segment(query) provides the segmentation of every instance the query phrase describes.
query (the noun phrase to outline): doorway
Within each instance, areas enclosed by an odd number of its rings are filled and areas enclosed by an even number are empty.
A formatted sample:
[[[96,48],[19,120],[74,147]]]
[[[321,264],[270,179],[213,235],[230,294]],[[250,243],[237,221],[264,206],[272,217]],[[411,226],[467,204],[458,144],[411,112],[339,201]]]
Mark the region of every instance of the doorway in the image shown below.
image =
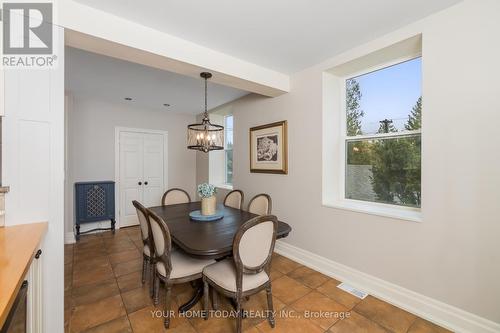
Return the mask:
[[[132,200],[137,200],[147,207],[160,205],[162,195],[168,187],[167,177],[168,173],[167,164],[168,148],[168,133],[165,131],[117,127],[115,130],[115,166],[116,194],[118,225],[122,227],[137,225],[139,224],[135,208],[132,204]]]

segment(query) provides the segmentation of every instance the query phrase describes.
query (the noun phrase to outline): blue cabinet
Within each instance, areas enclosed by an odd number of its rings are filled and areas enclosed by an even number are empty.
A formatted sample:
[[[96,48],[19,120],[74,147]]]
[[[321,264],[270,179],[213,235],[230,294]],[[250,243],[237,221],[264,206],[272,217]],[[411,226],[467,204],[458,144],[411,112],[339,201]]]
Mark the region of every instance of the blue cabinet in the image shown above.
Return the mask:
[[[98,181],[96,182],[79,182],[75,183],[75,214],[76,236],[78,240],[80,233],[80,224],[85,223],[110,220],[110,228],[98,228],[86,231],[85,233],[98,230],[115,230],[115,183],[112,181]]]

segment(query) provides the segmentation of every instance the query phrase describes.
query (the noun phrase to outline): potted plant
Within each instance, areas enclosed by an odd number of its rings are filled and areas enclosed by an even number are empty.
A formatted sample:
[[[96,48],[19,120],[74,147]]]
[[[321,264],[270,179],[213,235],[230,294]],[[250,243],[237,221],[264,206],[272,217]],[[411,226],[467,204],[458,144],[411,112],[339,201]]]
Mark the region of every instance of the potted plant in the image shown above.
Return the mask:
[[[206,183],[204,183],[197,186],[198,193],[201,198],[201,214],[205,216],[210,215],[214,215],[216,212],[216,196],[215,198],[216,190],[216,186]]]

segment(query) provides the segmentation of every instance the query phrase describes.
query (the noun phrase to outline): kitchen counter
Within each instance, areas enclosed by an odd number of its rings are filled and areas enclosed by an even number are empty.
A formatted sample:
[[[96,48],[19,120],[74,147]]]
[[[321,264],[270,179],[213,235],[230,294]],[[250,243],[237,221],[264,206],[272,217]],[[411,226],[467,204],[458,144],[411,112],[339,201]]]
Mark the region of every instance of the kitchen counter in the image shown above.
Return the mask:
[[[13,226],[0,227],[0,324],[1,328],[5,321],[14,300],[19,290],[32,261],[39,247],[48,225],[45,221],[41,223],[36,223]]]

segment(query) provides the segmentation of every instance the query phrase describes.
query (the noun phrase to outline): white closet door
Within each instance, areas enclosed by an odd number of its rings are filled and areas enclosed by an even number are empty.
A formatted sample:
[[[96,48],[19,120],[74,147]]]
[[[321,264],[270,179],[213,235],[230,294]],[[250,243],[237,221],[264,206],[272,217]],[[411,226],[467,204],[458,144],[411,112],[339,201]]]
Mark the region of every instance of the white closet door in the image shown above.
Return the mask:
[[[143,159],[144,151],[143,146],[144,134],[140,133],[120,131],[119,143],[120,149],[120,227],[130,226],[139,224],[135,208],[132,203],[133,200],[143,202]]]
[[[144,133],[143,140],[144,145],[143,166],[143,204],[147,207],[161,205],[161,198],[163,194],[164,186],[164,136],[161,134],[154,134]]]

